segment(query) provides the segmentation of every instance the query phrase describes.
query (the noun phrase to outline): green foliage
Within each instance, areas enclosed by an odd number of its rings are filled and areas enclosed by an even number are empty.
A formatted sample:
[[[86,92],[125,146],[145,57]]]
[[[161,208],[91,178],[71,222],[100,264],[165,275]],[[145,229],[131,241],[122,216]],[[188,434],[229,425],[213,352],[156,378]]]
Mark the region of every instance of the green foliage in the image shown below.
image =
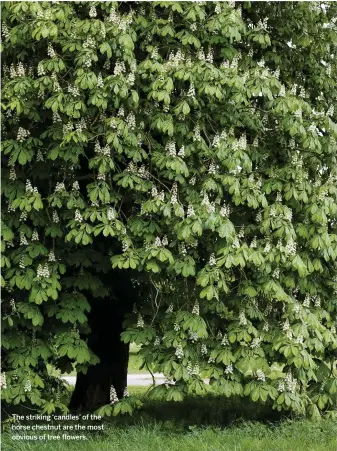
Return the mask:
[[[153,394],[180,401],[190,392],[203,393],[205,377],[216,391],[227,396],[249,396],[254,401],[273,401],[275,409],[306,413],[316,418],[336,405],[336,314],[337,310],[336,151],[336,6],[332,1],[323,7],[317,2],[242,2],[143,2],[7,2],[2,5],[3,41],[2,113],[3,117],[3,219],[2,236],[4,365],[3,398],[8,403],[32,403],[49,413],[66,407],[57,401],[61,383],[47,375],[46,364],[62,369],[71,365],[83,371],[98,360],[86,346],[88,297],[107,297],[110,293],[103,281],[105,272],[117,270],[138,270],[133,282],[145,284],[149,293],[129,317],[123,341],[142,344],[141,357],[153,370],[164,372],[170,381]],[[132,406],[121,404],[113,410],[128,413]]]

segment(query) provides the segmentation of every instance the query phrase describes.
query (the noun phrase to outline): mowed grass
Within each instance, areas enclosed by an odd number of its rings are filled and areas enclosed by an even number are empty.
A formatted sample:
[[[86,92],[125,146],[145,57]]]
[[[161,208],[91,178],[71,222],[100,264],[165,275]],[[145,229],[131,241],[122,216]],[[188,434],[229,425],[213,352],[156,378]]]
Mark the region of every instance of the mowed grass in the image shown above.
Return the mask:
[[[149,374],[149,372],[146,367],[141,369],[140,368],[143,362],[142,359],[138,353],[140,348],[140,346],[135,345],[137,344],[132,343],[130,346],[129,356],[128,373],[129,374]]]
[[[336,451],[336,441],[332,436],[332,428],[337,426],[329,422],[324,422],[319,426],[307,421],[294,422],[286,422],[279,426],[272,427],[251,422],[225,429],[209,428],[197,429],[183,433],[176,433],[172,431],[163,429],[162,425],[158,424],[133,426],[126,429],[109,427],[100,435],[85,441],[69,442],[64,441],[58,442],[13,442],[3,435],[3,449],[7,451],[20,451],[33,450],[58,451],[68,450],[75,451],[204,451]]]
[[[192,397],[181,403],[152,401],[146,398],[147,387],[130,387],[130,393],[142,397],[144,404],[143,409],[130,417],[108,418],[104,423],[104,432],[84,433],[88,439],[84,441],[58,441],[34,442],[27,440],[13,441],[11,431],[5,431],[2,436],[2,449],[9,451],[43,450],[48,451],[224,451],[337,451],[337,426],[335,421],[324,419],[317,423],[304,419],[280,418],[278,414],[270,412],[268,407],[250,403],[240,398],[232,400],[209,395],[196,398]],[[83,431],[75,434],[82,435]]]

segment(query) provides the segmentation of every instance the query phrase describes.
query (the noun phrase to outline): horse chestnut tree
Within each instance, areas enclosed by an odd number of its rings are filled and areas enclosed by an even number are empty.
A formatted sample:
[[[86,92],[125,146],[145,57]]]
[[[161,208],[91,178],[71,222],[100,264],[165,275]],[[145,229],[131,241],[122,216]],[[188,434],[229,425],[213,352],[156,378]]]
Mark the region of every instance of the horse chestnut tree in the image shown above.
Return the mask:
[[[69,408],[60,401],[63,381],[48,372],[49,364],[64,372],[75,368],[78,375],[70,409],[97,409],[104,414],[132,411],[138,401],[127,396],[126,381],[129,342],[139,343],[144,364],[166,375],[166,383],[152,388],[152,397],[181,401],[189,393],[203,393],[206,378],[214,392],[228,397],[235,395],[251,397],[253,401],[271,402],[274,408],[318,417],[322,414],[336,415],[336,381],[337,246],[336,81],[337,5],[332,2],[46,2],[6,2],[2,6],[3,65],[2,84],[3,141],[2,146],[2,181],[3,369],[1,380],[3,401],[11,405],[30,404],[48,413]]]

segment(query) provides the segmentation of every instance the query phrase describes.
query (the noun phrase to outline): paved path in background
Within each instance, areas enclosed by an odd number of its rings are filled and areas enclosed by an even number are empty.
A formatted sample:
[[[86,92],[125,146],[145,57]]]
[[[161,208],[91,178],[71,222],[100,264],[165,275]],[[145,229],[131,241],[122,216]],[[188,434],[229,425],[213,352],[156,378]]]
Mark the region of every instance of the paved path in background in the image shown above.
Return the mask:
[[[150,374],[129,374],[127,377],[128,386],[148,386],[152,385],[153,382],[152,377]],[[164,375],[159,373],[155,373],[154,375],[155,381],[158,384],[163,383],[165,379]],[[76,376],[63,376],[62,379],[66,380],[69,384],[74,386],[76,382]]]
[[[127,382],[128,386],[149,386],[153,384],[153,380],[151,375],[149,374],[129,374],[127,377]],[[165,379],[165,375],[158,373],[154,373],[154,377],[155,381],[156,384],[160,384],[164,383]],[[69,384],[75,386],[76,380],[76,376],[63,376],[62,379],[66,380]],[[204,382],[209,385],[209,379],[205,379]]]

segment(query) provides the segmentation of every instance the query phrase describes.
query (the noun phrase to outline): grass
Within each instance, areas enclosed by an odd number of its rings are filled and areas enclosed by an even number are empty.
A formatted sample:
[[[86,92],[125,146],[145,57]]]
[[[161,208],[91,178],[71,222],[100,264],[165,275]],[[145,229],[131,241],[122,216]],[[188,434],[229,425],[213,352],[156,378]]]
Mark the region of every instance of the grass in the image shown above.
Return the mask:
[[[159,450],[166,451],[336,451],[336,442],[331,435],[332,424],[325,422],[319,426],[315,425],[308,421],[286,422],[279,426],[274,427],[250,422],[226,429],[208,428],[191,430],[183,434],[165,429],[159,424],[133,426],[127,429],[107,428],[105,432],[86,441],[68,442],[10,442],[3,436],[3,447],[8,451],[23,451],[30,450],[61,451],[65,450],[78,451],[155,451]]]
[[[138,346],[133,343],[130,346],[129,359],[128,370],[128,374],[149,374],[149,372],[146,368],[140,369],[141,363],[142,365],[142,360],[138,353],[140,346]]]
[[[252,403],[240,398],[230,400],[209,395],[196,398],[192,397],[181,403],[151,401],[146,398],[147,387],[130,387],[130,393],[143,398],[144,408],[131,417],[108,418],[104,423],[104,431],[93,434],[86,433],[87,441],[32,442],[27,440],[21,441],[12,441],[10,432],[4,432],[2,437],[3,449],[7,451],[27,451],[31,450],[54,451],[165,451],[337,451],[337,427],[334,421],[324,419],[320,422],[316,423],[303,419],[288,419],[271,412],[268,407]]]

